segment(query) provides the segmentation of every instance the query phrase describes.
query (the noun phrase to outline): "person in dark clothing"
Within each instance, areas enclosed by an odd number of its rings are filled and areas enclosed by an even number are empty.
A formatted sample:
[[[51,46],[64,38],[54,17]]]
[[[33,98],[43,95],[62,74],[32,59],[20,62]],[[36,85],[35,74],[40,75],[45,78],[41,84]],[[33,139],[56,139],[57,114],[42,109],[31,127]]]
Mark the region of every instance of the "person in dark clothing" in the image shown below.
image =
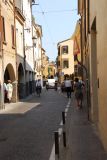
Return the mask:
[[[84,85],[80,82],[78,78],[75,78],[75,82],[74,87],[75,97],[77,102],[77,106],[78,108],[82,108],[83,94],[83,89]]]

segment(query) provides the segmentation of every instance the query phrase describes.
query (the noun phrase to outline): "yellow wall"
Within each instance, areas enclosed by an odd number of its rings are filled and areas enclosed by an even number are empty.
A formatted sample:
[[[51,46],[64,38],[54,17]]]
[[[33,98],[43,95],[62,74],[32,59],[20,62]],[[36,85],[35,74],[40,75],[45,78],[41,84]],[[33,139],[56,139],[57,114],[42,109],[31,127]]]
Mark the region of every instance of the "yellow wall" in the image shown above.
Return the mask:
[[[93,21],[93,20],[96,16],[96,24],[97,32],[96,36],[97,40],[97,74],[97,78],[99,78],[98,98],[98,107],[99,115],[98,113],[99,123],[98,123],[100,130],[101,136],[104,143],[104,145],[107,151],[107,75],[105,71],[107,70],[105,70],[107,63],[107,28],[107,17],[106,19],[107,11],[107,1],[105,0],[102,1],[100,0],[99,1],[95,0],[94,2],[91,0],[91,2],[90,4],[92,9],[91,14],[92,12],[91,21],[91,26]]]
[[[6,44],[3,44],[3,48],[4,62],[3,61],[4,65],[4,71],[5,69],[9,62],[10,63],[11,63],[14,69],[14,70],[16,74],[16,61],[15,48],[12,48],[12,38],[11,25],[14,25],[14,16],[13,7],[10,3],[10,7],[8,4],[6,6],[5,3],[1,3],[1,17],[2,15],[5,19],[5,32],[6,40]]]
[[[90,70],[90,83],[91,103],[91,115],[92,119],[96,124],[96,120],[99,128],[100,134],[105,148],[107,151],[107,76],[106,72],[107,58],[107,20],[106,16],[107,14],[107,0],[94,0],[90,0],[90,33],[88,37],[89,45],[89,56]]]
[[[63,81],[64,80],[64,76],[60,74],[63,73],[64,73],[64,75],[68,74],[69,75],[74,73],[74,63],[73,48],[73,40],[72,39],[68,39],[68,40],[63,41],[59,43],[60,49],[60,56],[58,56],[58,60],[60,61],[60,67],[57,69],[59,69],[60,81]],[[66,46],[68,46],[68,54],[62,54],[62,53],[61,50],[62,52],[61,48],[64,46],[68,45]],[[63,68],[63,61],[65,60],[68,59],[69,63],[69,68]]]

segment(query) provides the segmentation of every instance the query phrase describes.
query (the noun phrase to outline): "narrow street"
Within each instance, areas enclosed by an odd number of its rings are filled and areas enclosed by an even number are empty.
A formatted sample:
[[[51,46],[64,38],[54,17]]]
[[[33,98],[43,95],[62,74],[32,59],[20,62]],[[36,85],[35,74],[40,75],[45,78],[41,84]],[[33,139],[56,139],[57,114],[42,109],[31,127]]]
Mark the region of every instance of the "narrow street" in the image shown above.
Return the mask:
[[[53,90],[43,90],[41,97],[38,97],[36,94],[33,98],[26,102],[19,103],[19,106],[16,105],[13,109],[8,110],[0,115],[0,160],[49,160],[52,149],[54,142],[54,131],[58,130],[59,126],[61,128],[60,123],[62,119],[62,115],[61,113],[65,108],[68,102],[68,99],[63,95]]]

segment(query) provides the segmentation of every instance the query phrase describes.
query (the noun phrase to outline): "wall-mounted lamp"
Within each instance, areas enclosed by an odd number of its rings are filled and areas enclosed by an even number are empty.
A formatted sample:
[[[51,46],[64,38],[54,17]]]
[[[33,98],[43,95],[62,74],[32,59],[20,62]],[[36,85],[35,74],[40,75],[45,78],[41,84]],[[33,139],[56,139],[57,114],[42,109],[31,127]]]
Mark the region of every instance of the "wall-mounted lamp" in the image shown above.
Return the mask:
[[[35,46],[36,48],[37,39],[34,35],[32,38],[34,48]]]
[[[32,37],[33,45],[34,46],[25,46],[25,50],[27,50],[31,48],[36,47],[37,38],[34,36]]]
[[[35,1],[35,0],[32,0],[32,5],[38,5],[40,4],[36,4]]]
[[[24,30],[30,33],[31,32],[31,28],[25,28]]]

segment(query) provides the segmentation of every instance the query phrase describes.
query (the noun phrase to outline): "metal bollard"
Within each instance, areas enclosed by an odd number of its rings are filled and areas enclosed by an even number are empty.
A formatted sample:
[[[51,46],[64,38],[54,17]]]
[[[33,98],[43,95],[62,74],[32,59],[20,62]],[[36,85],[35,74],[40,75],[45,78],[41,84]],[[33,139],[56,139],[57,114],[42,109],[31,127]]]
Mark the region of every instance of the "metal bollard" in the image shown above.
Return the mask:
[[[65,125],[65,112],[62,112],[62,116],[63,124],[63,144],[65,148],[66,146],[66,138]]]
[[[54,132],[55,144],[55,156],[56,154],[59,160],[59,135],[58,131],[56,131]]]
[[[65,123],[65,112],[62,112],[62,116],[63,126]]]
[[[66,146],[66,133],[67,132],[63,131],[63,144],[65,148]]]

